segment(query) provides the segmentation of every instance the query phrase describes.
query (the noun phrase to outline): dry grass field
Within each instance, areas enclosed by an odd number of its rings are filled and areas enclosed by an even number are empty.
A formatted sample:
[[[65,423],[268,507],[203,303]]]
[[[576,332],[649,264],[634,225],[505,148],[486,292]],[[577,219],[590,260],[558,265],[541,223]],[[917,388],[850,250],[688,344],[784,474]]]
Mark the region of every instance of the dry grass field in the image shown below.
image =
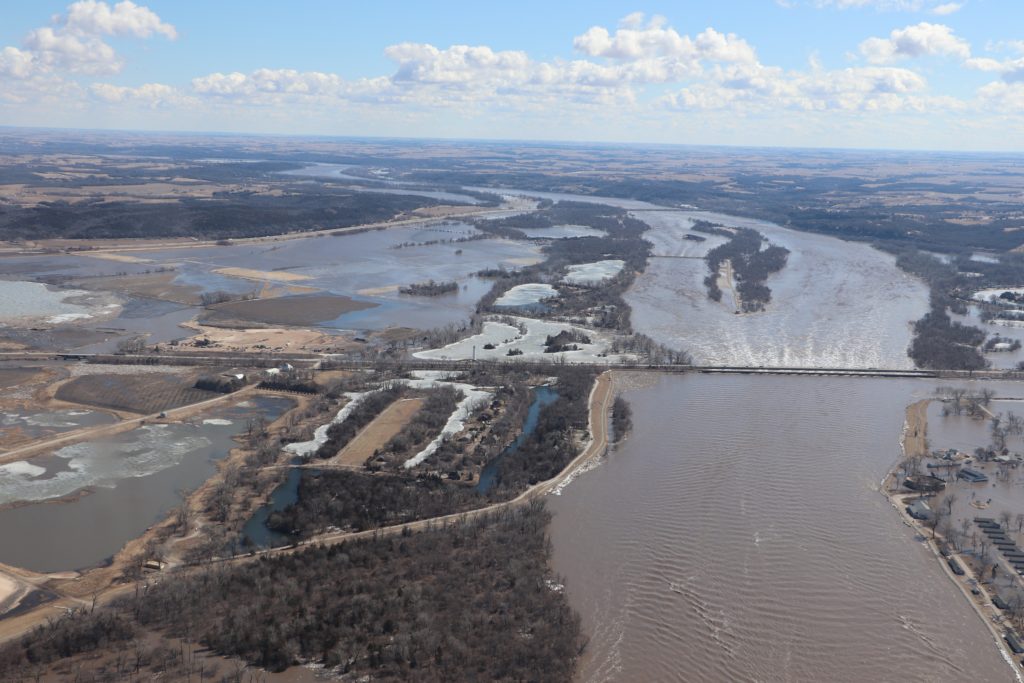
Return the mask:
[[[425,399],[421,398],[412,398],[395,401],[371,422],[329,462],[338,465],[361,466],[380,448],[389,442],[421,408]]]

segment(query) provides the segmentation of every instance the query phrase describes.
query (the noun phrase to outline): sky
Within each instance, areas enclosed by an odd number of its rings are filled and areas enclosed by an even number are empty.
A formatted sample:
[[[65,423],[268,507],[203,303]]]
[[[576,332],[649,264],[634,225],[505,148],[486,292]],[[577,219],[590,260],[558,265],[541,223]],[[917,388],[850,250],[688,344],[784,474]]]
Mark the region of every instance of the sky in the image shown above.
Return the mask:
[[[769,146],[1024,151],[1024,3],[1019,0],[678,0],[671,2],[534,2],[432,2],[293,0],[286,2],[156,0],[133,2],[10,0],[0,9],[0,125],[310,135],[507,139]]]

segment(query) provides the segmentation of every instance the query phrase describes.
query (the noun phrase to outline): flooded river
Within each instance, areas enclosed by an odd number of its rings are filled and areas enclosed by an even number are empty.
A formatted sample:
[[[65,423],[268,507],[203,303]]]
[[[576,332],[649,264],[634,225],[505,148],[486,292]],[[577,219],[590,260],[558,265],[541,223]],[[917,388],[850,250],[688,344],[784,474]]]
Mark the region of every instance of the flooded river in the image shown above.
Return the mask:
[[[584,681],[694,680],[735,681],[1009,681],[1013,676],[979,618],[878,490],[880,480],[897,460],[905,405],[933,393],[934,382],[923,380],[686,375],[648,378],[626,393],[634,412],[634,429],[628,440],[599,467],[575,480],[559,497],[548,498],[555,515],[551,529],[555,570],[566,577],[569,600],[583,616],[583,629],[591,638],[578,678]]]
[[[656,255],[625,298],[632,307],[634,328],[667,345],[689,351],[699,363],[752,366],[913,368],[907,350],[912,336],[911,323],[927,313],[928,291],[924,283],[898,270],[894,258],[865,244],[784,229],[771,223],[696,211],[638,211],[634,213],[653,227],[649,234]],[[731,226],[753,228],[767,237],[770,242],[790,250],[787,267],[767,279],[773,297],[765,312],[738,316],[731,306],[709,300],[703,282],[709,270],[701,256],[720,241],[709,239],[698,247],[684,236],[695,218]]]
[[[635,200],[568,194],[503,189],[489,191],[547,199],[601,203],[626,209],[651,227],[644,237],[653,244],[653,256],[624,298],[631,305],[633,328],[668,346],[690,352],[698,364],[793,367],[913,368],[906,351],[912,338],[912,323],[928,311],[928,289],[923,282],[897,269],[894,258],[863,243],[786,229],[765,221],[689,209],[671,209]],[[757,229],[771,243],[790,249],[787,266],[767,279],[773,298],[764,312],[737,316],[732,306],[709,300],[703,280],[709,272],[703,255],[726,240],[722,237],[690,230],[696,219],[728,226]]]

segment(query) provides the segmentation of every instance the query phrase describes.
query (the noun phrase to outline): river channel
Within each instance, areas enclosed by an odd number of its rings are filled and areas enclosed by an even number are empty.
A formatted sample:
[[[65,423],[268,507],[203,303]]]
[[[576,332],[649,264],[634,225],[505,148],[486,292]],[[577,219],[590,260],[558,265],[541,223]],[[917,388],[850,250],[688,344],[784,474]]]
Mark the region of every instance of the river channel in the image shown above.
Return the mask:
[[[985,626],[931,555],[878,491],[881,479],[898,459],[905,405],[933,393],[934,381],[817,377],[688,375],[625,380],[635,426],[627,441],[594,470],[579,477],[557,497],[551,497],[554,570],[565,577],[570,602],[582,614],[584,631],[591,639],[578,675],[581,681],[911,681],[1014,680]]]

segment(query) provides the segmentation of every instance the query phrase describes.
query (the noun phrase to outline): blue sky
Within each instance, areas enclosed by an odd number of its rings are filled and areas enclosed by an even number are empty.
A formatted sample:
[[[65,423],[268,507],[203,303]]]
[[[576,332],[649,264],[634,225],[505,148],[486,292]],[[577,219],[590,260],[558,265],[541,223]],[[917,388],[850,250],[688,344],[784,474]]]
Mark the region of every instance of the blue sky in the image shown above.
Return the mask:
[[[329,2],[321,0],[280,2],[160,0],[123,2],[75,1],[5,3],[0,26],[0,124],[313,134],[492,138],[1021,151],[1024,147],[1024,4],[1016,0],[699,0],[646,3]]]

